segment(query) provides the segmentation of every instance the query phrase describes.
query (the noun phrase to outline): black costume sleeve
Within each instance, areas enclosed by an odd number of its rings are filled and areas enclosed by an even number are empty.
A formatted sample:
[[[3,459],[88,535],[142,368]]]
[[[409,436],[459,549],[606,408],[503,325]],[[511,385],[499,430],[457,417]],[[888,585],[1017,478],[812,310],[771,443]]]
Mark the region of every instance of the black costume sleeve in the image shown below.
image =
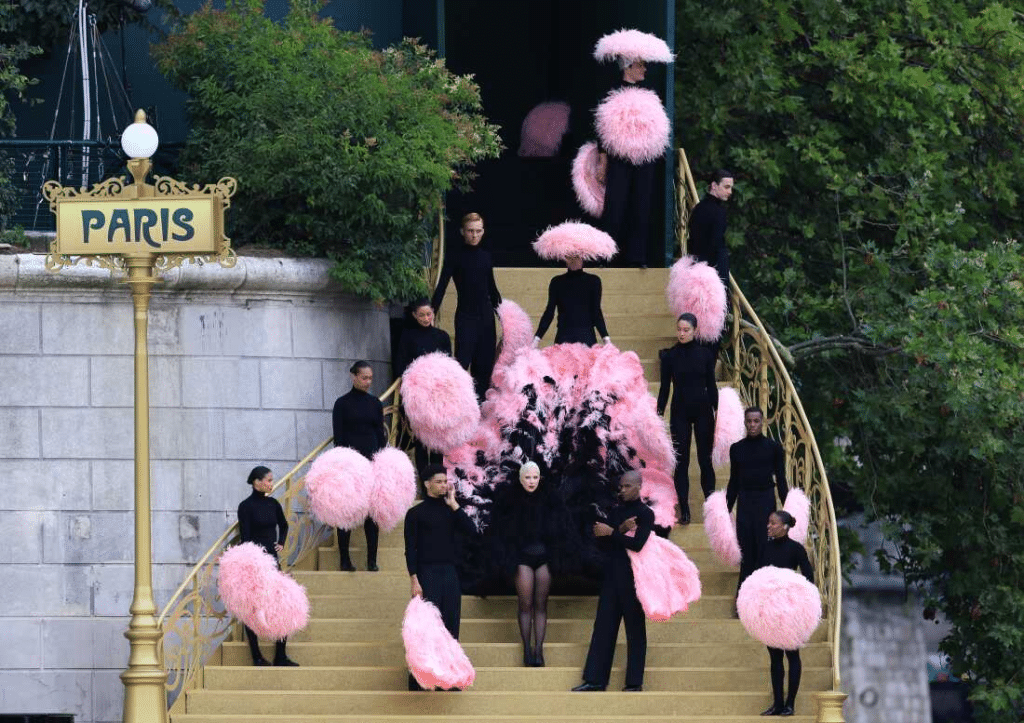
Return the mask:
[[[452,258],[449,252],[444,261],[440,275],[433,295],[431,304],[436,313],[440,312],[441,305],[448,285],[453,275]]]
[[[248,542],[252,541],[252,519],[244,500],[238,507],[237,514],[240,531],[240,538],[242,542]]]
[[[281,504],[278,500],[274,499],[276,509],[276,513],[278,532],[278,539],[277,544],[283,546],[287,537],[289,526]]]
[[[492,264],[489,274],[489,292],[492,308],[496,310],[498,306],[502,303],[502,299],[496,283]]]
[[[535,334],[538,338],[542,338],[550,326],[554,317],[556,306],[556,296],[555,289],[557,276],[550,280],[549,284],[547,305],[542,315]]]
[[[443,336],[442,346],[441,350],[449,356],[452,356],[452,346],[451,339],[448,333],[444,331],[439,329],[440,332]]]
[[[375,397],[374,398],[377,402],[378,417],[375,423],[374,427],[376,431],[376,435],[378,444],[378,449],[382,449],[387,446],[388,441],[384,429],[383,403]]]
[[[775,473],[775,480],[780,501],[783,505],[786,500],[788,492],[788,487],[785,475],[785,456],[781,445],[776,442],[774,463]]]
[[[737,472],[738,466],[736,462],[735,444],[730,447],[729,458],[730,456],[730,474],[726,493],[727,505],[727,509],[731,512],[736,500],[738,493],[738,483]]]
[[[709,359],[705,371],[705,380],[707,393],[711,408],[717,412],[719,399],[719,392],[715,375],[716,355],[712,353],[708,355]]]
[[[416,544],[417,536],[417,516],[416,512],[417,508],[413,507],[407,513],[405,517],[404,524],[405,557],[408,572],[410,576],[417,574],[418,569],[417,548]]]
[[[341,396],[336,401],[332,413],[332,420],[333,440],[335,446],[341,446],[345,428],[344,419],[344,407]]]
[[[657,403],[657,411],[659,415],[663,417],[669,397],[670,389],[672,378],[672,370],[670,356],[667,349],[664,349],[659,352],[661,371],[661,383]]]
[[[636,523],[635,536],[628,536],[614,529],[610,537],[614,541],[627,549],[638,553],[643,547],[653,530],[654,518],[653,512],[649,508],[645,507],[637,516]]]
[[[404,330],[400,337],[396,357],[396,376],[401,376],[412,361],[411,336],[408,330]]]
[[[454,514],[455,527],[467,536],[475,536],[479,533],[475,524],[461,506]]]
[[[805,548],[799,544],[798,565],[800,571],[808,581],[814,584],[814,574],[813,567],[810,562]]]
[[[595,320],[595,325],[602,339],[609,336],[601,308],[602,296],[602,283],[600,277],[595,276],[595,281],[593,285],[593,291],[591,303],[592,318]]]

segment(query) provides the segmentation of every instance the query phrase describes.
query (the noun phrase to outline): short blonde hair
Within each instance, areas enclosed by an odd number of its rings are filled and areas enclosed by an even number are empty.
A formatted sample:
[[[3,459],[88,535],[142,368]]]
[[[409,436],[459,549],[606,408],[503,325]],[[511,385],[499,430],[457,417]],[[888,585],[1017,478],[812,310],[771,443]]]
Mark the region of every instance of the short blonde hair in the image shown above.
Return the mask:
[[[530,472],[536,472],[539,476],[540,472],[539,467],[537,463],[533,461],[527,461],[520,467],[519,472],[519,477],[521,481],[525,475]]]
[[[483,223],[484,219],[481,215],[475,212],[470,212],[463,216],[460,227],[464,228],[468,223],[478,221]]]

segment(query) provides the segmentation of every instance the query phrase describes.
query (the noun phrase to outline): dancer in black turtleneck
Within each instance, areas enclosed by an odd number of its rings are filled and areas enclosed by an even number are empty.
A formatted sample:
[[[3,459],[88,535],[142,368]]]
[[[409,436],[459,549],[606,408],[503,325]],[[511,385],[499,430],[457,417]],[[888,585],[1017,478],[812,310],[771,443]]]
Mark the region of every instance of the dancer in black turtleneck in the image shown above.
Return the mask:
[[[788,530],[797,522],[790,514],[782,510],[776,510],[769,515],[767,526],[768,539],[759,559],[756,569],[768,566],[791,570],[797,569],[814,585],[814,573],[805,548],[799,543],[788,537]],[[773,705],[760,714],[764,716],[792,716],[801,678],[802,666],[798,650],[786,650],[768,647],[773,695]],[[785,656],[789,665],[789,686],[788,695],[783,699],[784,668],[782,663]]]
[[[496,336],[494,321],[494,311],[502,301],[494,278],[492,257],[488,250],[480,246],[484,232],[483,218],[471,212],[463,218],[461,234],[465,243],[446,257],[432,301],[435,312],[439,312],[449,281],[454,278],[458,299],[455,317],[455,356],[458,362],[472,374],[478,399],[482,399],[489,385],[495,358]]]
[[[457,568],[455,530],[467,535],[476,535],[476,527],[455,499],[455,489],[448,482],[446,469],[442,465],[430,464],[421,471],[425,495],[423,501],[407,511],[404,526],[405,555],[412,596],[420,596],[437,606],[445,626],[456,640],[459,636],[461,609],[461,590]],[[409,690],[423,690],[410,673]]]
[[[718,406],[718,390],[715,378],[715,353],[712,348],[701,344],[694,338],[698,323],[694,314],[684,313],[677,320],[677,345],[661,352],[661,384],[657,405],[658,415],[663,415],[667,404],[670,383],[673,387],[670,426],[676,453],[676,464],[674,479],[679,505],[679,521],[683,524],[690,523],[689,494],[689,469],[691,434],[695,438],[702,490],[706,499],[715,490],[715,475],[711,457],[714,435],[714,413]]]
[[[689,223],[688,254],[716,269],[728,295],[730,267],[729,254],[725,241],[725,236],[727,221],[726,204],[732,194],[734,181],[731,172],[720,170],[715,173],[709,192],[694,208]]]
[[[554,343],[581,343],[592,345],[596,343],[595,328],[606,343],[610,341],[601,308],[602,285],[600,277],[583,271],[583,259],[579,256],[569,256],[565,261],[568,269],[565,274],[553,277],[549,284],[547,306],[540,320],[535,337],[535,346],[543,338],[553,319],[556,309],[558,313],[557,331]]]
[[[788,490],[785,475],[785,457],[781,445],[762,435],[763,413],[758,407],[751,407],[745,411],[744,420],[747,436],[730,447],[730,476],[727,489],[727,503],[730,510],[737,503],[736,529],[742,556],[739,579],[739,586],[755,570],[767,543],[764,533],[764,526],[769,516],[776,507],[775,494],[777,488],[779,500],[785,504]]]
[[[356,450],[369,460],[378,451],[386,446],[387,442],[384,431],[383,406],[380,400],[369,392],[374,372],[367,361],[358,361],[351,368],[353,387],[349,392],[336,400],[333,410],[333,430],[335,446],[348,447]],[[379,528],[371,518],[367,517],[363,524],[367,545],[367,570],[373,572],[379,569],[376,563],[379,534]],[[342,571],[355,571],[349,552],[351,531],[338,528],[337,534],[340,556],[339,564]]]
[[[254,488],[252,494],[240,503],[237,512],[240,531],[241,542],[251,542],[261,546],[276,561],[286,539],[289,526],[280,503],[269,494],[273,489],[273,474],[269,468],[257,465],[250,473],[246,482]],[[245,630],[253,661],[254,666],[267,666],[271,664],[262,655],[256,633],[246,626]],[[286,641],[280,640],[275,642],[274,666],[298,666],[286,656]]]

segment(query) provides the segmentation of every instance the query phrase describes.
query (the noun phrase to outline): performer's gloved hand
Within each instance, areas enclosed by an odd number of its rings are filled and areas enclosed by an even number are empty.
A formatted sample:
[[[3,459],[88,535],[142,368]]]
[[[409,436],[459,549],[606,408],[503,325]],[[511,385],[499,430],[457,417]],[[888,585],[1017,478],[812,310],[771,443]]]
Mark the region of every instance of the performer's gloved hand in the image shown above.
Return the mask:
[[[610,336],[604,336],[602,340],[605,345],[611,345],[611,341]]]
[[[541,341],[540,337],[536,336],[534,336],[532,342],[532,348],[535,349],[539,348],[540,343]]]

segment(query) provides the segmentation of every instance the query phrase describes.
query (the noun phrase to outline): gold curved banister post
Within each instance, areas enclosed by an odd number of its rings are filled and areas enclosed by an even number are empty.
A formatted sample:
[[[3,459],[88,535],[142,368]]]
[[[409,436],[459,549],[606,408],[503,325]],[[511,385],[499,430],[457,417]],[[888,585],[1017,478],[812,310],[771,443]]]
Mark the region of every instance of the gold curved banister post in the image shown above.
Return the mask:
[[[444,262],[445,250],[445,213],[443,200],[438,203],[438,238],[431,251],[429,264],[425,271],[428,293],[432,294],[436,288]]]

